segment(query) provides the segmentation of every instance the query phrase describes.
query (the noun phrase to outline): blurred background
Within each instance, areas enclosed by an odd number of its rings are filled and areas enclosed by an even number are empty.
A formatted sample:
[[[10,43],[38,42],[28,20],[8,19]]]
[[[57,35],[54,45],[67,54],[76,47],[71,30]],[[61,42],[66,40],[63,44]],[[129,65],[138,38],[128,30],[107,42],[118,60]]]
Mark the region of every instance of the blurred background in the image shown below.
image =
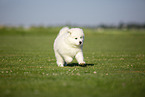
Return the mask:
[[[145,6],[145,0],[93,0],[0,0],[0,26],[21,26],[25,27],[36,26],[64,26],[64,25],[92,27],[119,27],[130,26],[145,27],[145,10],[144,12]]]

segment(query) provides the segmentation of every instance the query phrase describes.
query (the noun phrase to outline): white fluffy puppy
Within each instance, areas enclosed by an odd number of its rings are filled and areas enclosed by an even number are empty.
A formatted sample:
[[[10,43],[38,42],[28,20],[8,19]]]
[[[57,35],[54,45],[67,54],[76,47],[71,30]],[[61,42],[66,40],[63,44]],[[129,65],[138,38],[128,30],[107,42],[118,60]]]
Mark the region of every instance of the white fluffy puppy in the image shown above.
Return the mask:
[[[58,35],[55,40],[54,44],[54,48],[55,56],[57,61],[57,65],[61,67],[64,67],[62,66],[66,65],[72,61],[74,57],[75,57],[78,62],[78,64],[83,65],[85,64],[84,60],[83,53],[82,49],[84,40],[84,34],[82,29],[78,28],[73,28],[69,29],[68,27],[65,27],[61,29]]]

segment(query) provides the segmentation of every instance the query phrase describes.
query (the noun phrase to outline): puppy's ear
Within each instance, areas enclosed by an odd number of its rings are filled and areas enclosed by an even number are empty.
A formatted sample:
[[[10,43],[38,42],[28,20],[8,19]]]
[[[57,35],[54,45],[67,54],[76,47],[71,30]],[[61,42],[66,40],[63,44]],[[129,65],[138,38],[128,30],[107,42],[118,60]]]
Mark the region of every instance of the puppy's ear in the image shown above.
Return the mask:
[[[68,30],[68,32],[71,36],[72,31],[71,33],[71,30]]]

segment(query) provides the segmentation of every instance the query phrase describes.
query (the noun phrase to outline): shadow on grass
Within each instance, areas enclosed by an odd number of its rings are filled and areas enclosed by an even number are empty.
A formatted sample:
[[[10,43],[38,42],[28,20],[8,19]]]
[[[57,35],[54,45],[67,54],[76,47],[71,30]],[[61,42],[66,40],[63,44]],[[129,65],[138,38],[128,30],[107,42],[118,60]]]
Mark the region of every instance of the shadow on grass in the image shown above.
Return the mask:
[[[78,66],[83,67],[90,66],[94,66],[94,64],[88,64],[80,65],[77,63],[70,63],[72,64],[67,64],[66,68],[67,66],[70,67]]]

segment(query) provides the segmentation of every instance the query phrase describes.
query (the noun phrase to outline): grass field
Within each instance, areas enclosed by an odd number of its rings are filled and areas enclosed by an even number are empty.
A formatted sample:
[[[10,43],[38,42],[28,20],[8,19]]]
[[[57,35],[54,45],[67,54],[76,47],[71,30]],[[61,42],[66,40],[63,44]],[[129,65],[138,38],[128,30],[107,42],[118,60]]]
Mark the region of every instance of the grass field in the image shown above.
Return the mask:
[[[145,97],[145,30],[142,29],[138,30],[134,29],[130,30],[106,29],[107,30],[99,29],[84,29],[85,37],[85,41],[83,50],[84,52],[84,56],[87,66],[83,67],[77,66],[75,59],[70,65],[63,68],[57,66],[53,50],[53,42],[60,28],[55,28],[51,27],[47,28],[32,28],[28,29],[18,28],[0,28],[0,97],[63,97]]]

